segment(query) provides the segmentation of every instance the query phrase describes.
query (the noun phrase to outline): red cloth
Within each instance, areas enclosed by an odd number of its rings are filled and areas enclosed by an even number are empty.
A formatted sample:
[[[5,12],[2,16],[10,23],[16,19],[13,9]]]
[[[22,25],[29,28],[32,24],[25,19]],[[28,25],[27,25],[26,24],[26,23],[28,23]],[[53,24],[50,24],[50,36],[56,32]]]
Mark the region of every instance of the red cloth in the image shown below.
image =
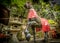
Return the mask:
[[[28,13],[28,19],[31,18],[38,17],[38,16],[35,10],[34,9],[30,9]]]
[[[50,26],[49,25],[48,20],[47,20],[44,18],[40,18],[42,26],[42,29],[43,32],[48,32],[50,30]],[[40,31],[41,29],[41,28],[36,28],[36,32]]]
[[[49,25],[48,20],[44,19],[46,18],[41,18],[42,30],[44,32],[48,32],[50,30],[50,26]]]
[[[36,28],[36,32],[39,32],[41,29],[42,28]]]
[[[0,33],[0,38],[5,38],[7,36],[4,34]]]

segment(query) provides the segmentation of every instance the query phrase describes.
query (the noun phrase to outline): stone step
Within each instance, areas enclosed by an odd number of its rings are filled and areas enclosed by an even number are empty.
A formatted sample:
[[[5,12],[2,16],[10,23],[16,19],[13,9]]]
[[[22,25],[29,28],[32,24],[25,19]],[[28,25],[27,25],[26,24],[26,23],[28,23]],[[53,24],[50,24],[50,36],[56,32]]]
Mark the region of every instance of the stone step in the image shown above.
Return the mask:
[[[60,43],[60,39],[53,39],[48,42],[50,43]]]
[[[57,41],[52,41],[48,43],[60,43],[60,40],[59,42]]]

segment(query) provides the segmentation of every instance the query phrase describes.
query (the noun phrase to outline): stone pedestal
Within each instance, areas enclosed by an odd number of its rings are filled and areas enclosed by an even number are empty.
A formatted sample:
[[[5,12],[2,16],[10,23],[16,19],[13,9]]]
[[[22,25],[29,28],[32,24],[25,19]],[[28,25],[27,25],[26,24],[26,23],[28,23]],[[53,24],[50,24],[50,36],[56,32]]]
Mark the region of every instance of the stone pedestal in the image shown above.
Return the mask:
[[[17,33],[21,30],[19,29],[11,29],[10,31],[12,35],[12,36],[11,40],[12,38],[12,43],[19,43],[18,39],[17,38]]]

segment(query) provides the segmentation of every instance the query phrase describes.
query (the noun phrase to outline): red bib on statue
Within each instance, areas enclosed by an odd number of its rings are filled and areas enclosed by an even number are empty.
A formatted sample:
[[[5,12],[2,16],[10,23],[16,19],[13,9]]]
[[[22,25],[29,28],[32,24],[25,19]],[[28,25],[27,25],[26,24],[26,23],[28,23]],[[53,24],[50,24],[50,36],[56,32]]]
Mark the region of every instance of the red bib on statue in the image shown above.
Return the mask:
[[[38,16],[35,10],[34,9],[30,9],[28,15],[28,20],[30,18],[34,18]]]

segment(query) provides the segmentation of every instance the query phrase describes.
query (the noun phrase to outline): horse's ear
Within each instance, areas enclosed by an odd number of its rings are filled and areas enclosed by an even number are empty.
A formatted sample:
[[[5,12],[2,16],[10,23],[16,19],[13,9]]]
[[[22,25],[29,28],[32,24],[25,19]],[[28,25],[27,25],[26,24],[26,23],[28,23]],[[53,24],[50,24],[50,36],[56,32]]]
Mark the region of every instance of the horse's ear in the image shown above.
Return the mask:
[[[32,4],[30,2],[26,2],[24,6],[25,8],[30,9]]]

